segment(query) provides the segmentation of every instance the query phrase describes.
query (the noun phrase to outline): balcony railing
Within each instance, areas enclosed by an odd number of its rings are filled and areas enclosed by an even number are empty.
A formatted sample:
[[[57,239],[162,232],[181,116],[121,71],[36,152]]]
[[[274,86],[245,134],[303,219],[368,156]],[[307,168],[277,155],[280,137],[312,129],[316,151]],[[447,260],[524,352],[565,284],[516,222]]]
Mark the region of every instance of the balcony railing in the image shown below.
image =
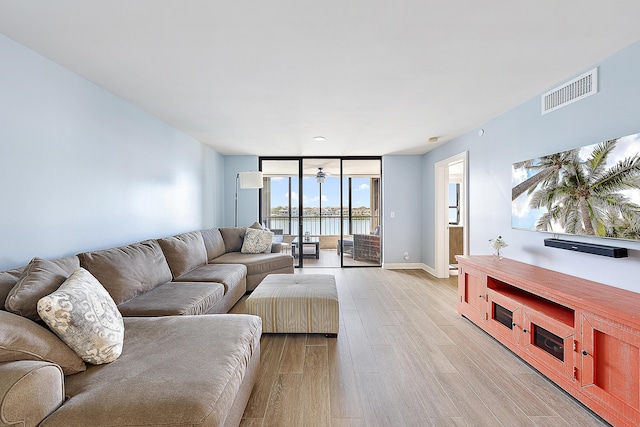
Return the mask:
[[[302,216],[303,234],[308,231],[311,235],[340,235],[340,216],[322,215],[308,216]],[[345,235],[354,234],[368,234],[373,231],[379,223],[379,218],[371,216],[352,216],[351,221],[351,228],[349,228],[349,218],[343,218],[343,231]],[[296,234],[298,229],[298,217],[278,216],[271,216],[262,219],[269,229],[282,229],[284,234]]]

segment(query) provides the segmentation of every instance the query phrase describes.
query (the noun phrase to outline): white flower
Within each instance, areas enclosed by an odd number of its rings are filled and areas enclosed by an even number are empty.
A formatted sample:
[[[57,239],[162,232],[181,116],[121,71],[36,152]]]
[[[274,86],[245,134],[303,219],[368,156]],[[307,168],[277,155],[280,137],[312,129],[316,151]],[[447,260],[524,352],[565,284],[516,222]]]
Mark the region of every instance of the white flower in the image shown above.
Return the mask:
[[[499,236],[495,239],[489,239],[489,243],[492,248],[496,250],[498,250],[508,246],[508,245],[502,238],[502,236]]]

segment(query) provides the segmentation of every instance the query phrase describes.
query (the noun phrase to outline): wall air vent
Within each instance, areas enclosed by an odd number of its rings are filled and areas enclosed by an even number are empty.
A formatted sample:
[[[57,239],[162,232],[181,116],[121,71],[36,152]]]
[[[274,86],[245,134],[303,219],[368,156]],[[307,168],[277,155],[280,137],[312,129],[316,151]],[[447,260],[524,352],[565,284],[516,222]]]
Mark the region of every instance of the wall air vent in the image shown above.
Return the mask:
[[[598,92],[598,81],[597,77],[598,67],[542,95],[542,115],[543,115],[594,94]]]

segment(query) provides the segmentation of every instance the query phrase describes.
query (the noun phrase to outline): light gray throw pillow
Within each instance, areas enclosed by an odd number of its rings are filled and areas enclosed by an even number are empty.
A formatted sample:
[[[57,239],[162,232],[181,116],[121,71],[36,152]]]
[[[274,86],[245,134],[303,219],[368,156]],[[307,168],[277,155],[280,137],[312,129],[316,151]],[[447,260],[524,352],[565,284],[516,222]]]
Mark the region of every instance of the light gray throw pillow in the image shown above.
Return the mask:
[[[247,228],[244,238],[243,244],[241,249],[241,253],[249,254],[266,253],[270,253],[273,236],[273,233],[267,231],[259,230],[251,228]]]
[[[124,323],[114,301],[104,287],[85,268],[79,268],[53,293],[40,299],[37,306],[39,315],[56,334],[87,363],[96,364],[102,364],[111,362],[119,357],[122,351],[124,336]]]

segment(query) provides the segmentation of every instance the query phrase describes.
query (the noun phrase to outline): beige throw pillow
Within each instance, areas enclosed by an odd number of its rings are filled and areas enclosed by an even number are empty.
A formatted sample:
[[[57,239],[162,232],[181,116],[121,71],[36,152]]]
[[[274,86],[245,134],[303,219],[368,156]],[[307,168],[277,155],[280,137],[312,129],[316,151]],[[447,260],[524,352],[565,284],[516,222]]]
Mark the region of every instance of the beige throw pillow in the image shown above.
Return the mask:
[[[124,336],[124,323],[122,317],[110,295],[94,276],[83,268],[79,268],[53,293],[39,300],[37,307],[39,315],[54,332],[86,362],[97,365],[111,362],[119,357],[122,351]]]
[[[37,310],[37,303],[39,299],[55,291],[69,276],[62,268],[50,261],[34,257],[24,270],[22,276],[9,293],[5,302],[5,308],[10,312],[38,321],[40,320]]]
[[[15,314],[0,310],[0,362],[27,360],[45,361],[55,363],[61,367],[65,375],[74,374],[86,370],[86,366],[82,359],[69,347],[54,334],[45,328],[30,320]]]
[[[262,253],[270,253],[273,235],[271,232],[264,231],[251,228],[247,228],[241,250],[241,253],[253,254]]]

